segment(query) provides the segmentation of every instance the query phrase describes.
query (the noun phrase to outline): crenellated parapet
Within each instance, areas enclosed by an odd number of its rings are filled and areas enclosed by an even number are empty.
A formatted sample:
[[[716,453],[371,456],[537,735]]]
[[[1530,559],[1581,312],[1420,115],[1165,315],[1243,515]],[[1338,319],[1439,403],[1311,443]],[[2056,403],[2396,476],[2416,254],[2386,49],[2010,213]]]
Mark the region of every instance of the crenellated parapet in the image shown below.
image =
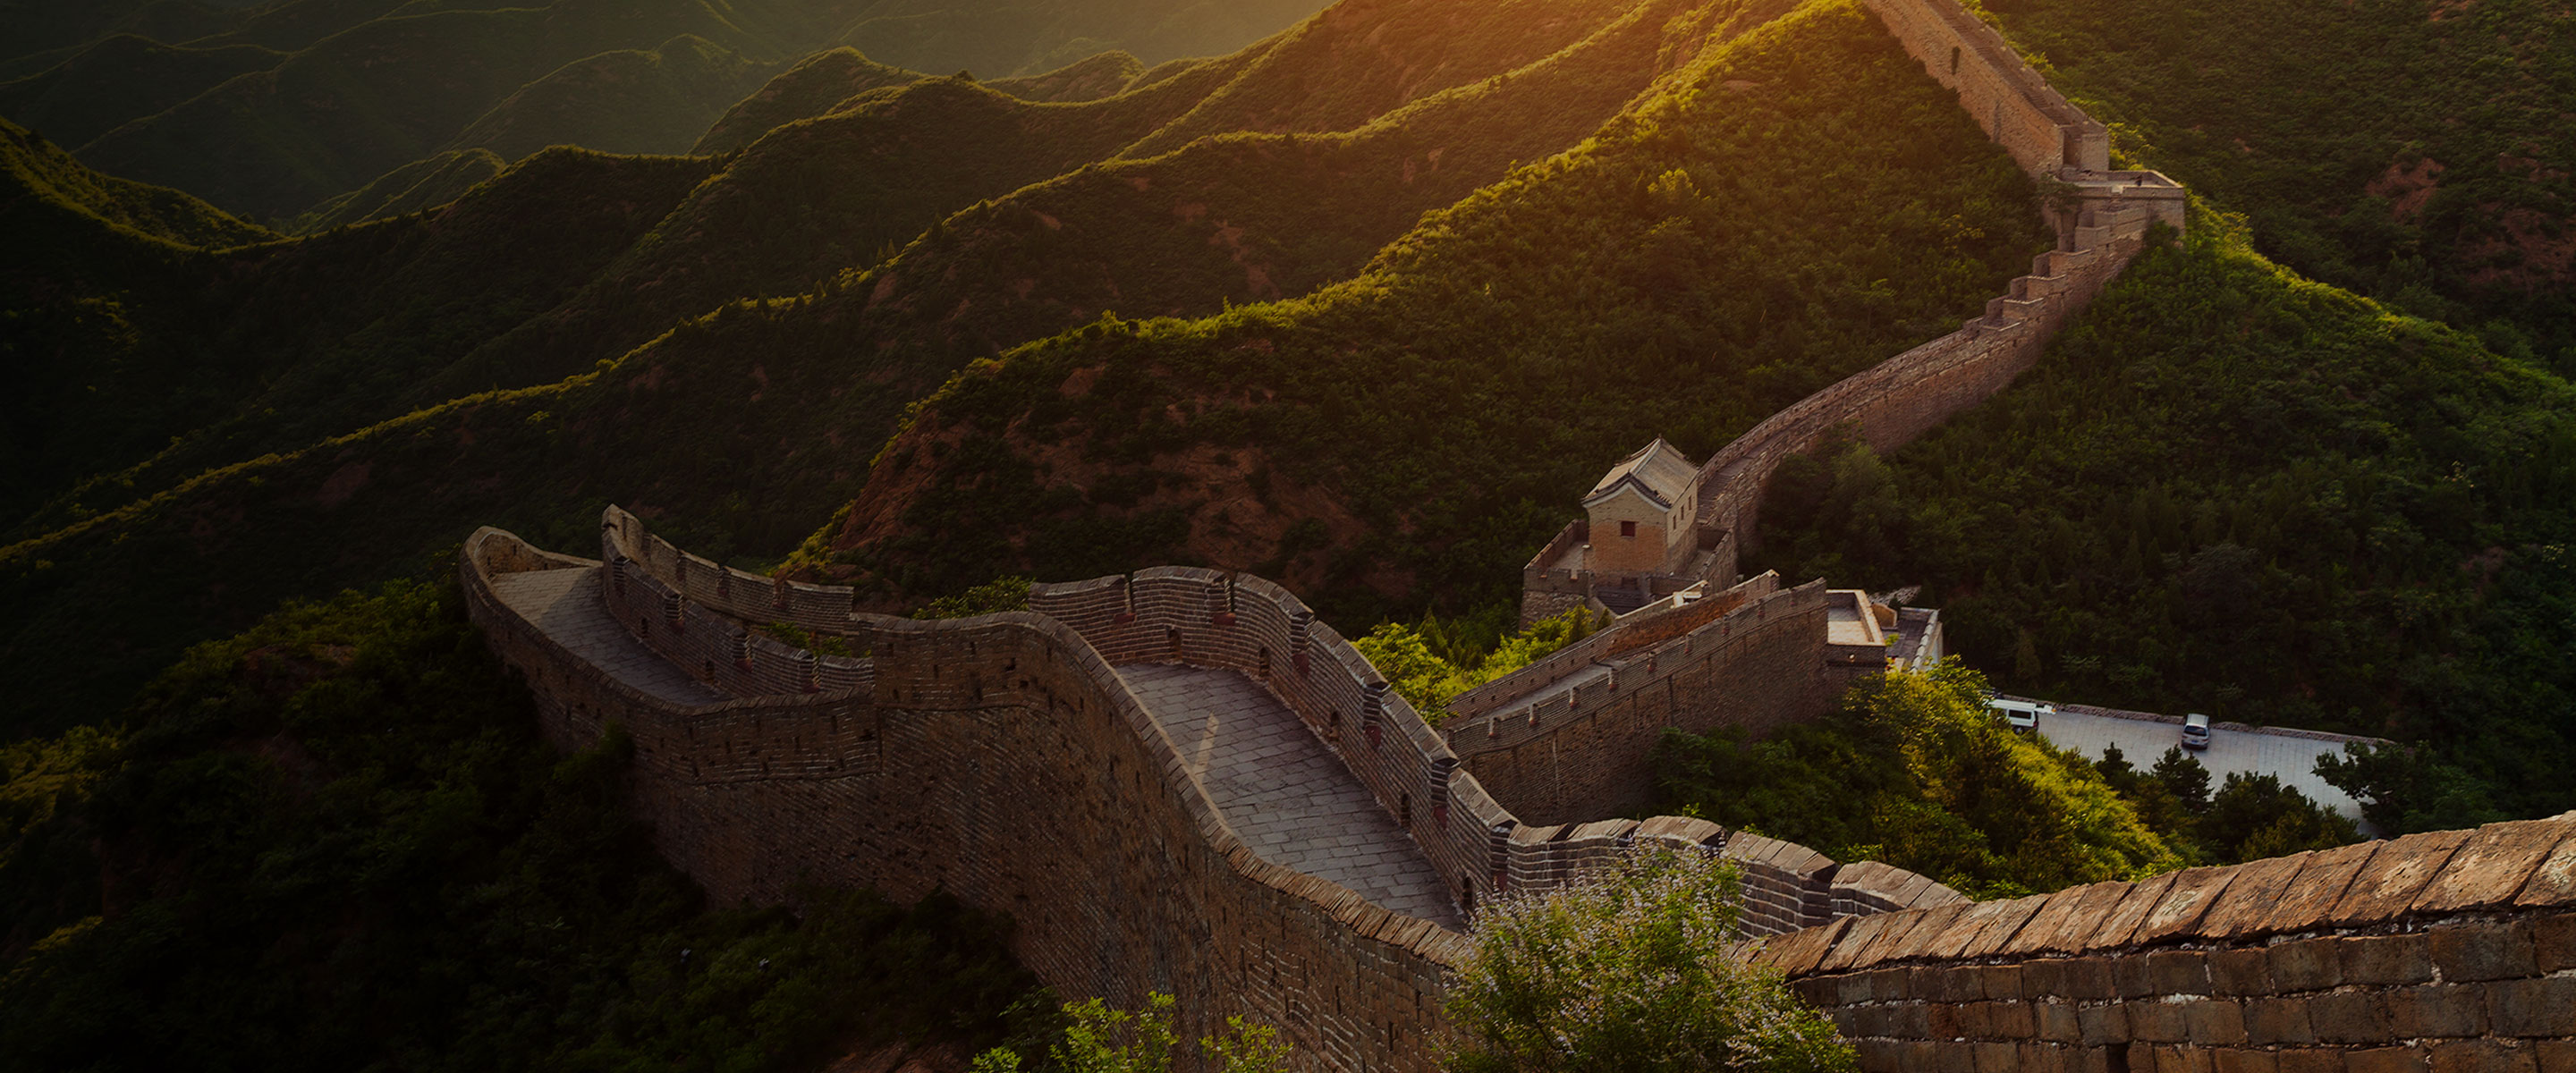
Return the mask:
[[[2132,883],[2104,883],[2024,898],[1846,919],[1770,941],[1755,957],[1782,970],[1858,1044],[1864,1070],[1887,1071],[1957,1068],[2046,1070],[2251,1069],[2563,1069],[2576,1060],[2576,812],[2555,818],[2415,835],[2221,868],[2192,869]]]

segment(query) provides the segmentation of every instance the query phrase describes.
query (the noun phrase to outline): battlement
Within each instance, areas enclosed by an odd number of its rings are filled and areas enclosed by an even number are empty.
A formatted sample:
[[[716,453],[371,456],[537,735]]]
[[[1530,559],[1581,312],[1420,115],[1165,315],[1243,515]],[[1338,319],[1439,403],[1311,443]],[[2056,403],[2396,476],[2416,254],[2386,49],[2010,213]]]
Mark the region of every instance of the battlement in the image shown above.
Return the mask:
[[[2557,1069],[2576,1055],[2576,812],[2552,819],[2421,834],[2221,868],[2194,869],[2133,883],[2103,883],[2039,896],[1846,919],[1771,941],[1754,956],[1782,970],[1858,1044],[1865,1070],[2032,1069]]]

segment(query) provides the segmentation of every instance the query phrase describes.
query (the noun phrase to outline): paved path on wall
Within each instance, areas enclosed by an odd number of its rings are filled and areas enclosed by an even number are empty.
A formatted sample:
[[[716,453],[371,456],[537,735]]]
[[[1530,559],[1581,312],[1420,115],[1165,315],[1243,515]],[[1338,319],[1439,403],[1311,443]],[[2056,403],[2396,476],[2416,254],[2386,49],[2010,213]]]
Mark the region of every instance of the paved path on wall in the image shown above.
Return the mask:
[[[2196,756],[2210,772],[2213,792],[2230,773],[2277,775],[2283,784],[2347,816],[2359,818],[2358,802],[2314,773],[2317,756],[2342,754],[2343,739],[2320,739],[2275,732],[2213,728],[2211,745]],[[2118,745],[2128,762],[2142,770],[2154,765],[2168,749],[2179,746],[2180,721],[2169,722],[2061,709],[2040,719],[2038,732],[2059,747],[2076,749],[2089,759],[2101,759],[2107,746]]]
[[[1116,669],[1175,743],[1184,761],[1234,832],[1267,861],[1342,884],[1388,910],[1460,927],[1443,882],[1419,848],[1349,770],[1275,695],[1239,671],[1140,663]]]
[[[596,567],[522,572],[493,577],[491,587],[494,595],[576,656],[599,667],[617,679],[658,698],[686,707],[720,703],[730,698],[689,677],[677,667],[646,648],[611,617],[600,591],[600,575]]]

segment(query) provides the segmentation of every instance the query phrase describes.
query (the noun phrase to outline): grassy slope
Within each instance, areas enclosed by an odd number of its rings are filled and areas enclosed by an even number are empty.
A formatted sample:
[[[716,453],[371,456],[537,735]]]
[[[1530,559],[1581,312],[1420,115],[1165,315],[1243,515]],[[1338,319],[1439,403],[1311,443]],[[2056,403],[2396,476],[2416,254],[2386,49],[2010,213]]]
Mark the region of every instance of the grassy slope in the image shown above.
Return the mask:
[[[709,156],[745,148],[772,130],[797,120],[823,115],[845,100],[872,89],[907,85],[920,79],[921,74],[873,62],[853,48],[842,47],[812,54],[735,104],[709,127],[690,152]]]
[[[2056,697],[2422,740],[2498,788],[2492,802],[2511,815],[2546,815],[2576,806],[2564,776],[2576,756],[2576,678],[2564,656],[2576,647],[2576,416],[2576,388],[2529,363],[2488,352],[2473,338],[2296,276],[2248,252],[2244,239],[2207,215],[2189,247],[2147,256],[2015,388],[1886,461],[1883,477],[1845,477],[1841,492],[1764,515],[1777,565],[1828,570],[1862,585],[1927,584],[1922,601],[1943,608],[1954,648],[2013,688]]]
[[[210,322],[235,325],[217,335],[243,341],[227,379],[186,378],[181,386],[233,393],[204,399],[177,392],[129,402],[165,418],[125,423],[131,435],[85,445],[92,453],[54,466],[58,476],[102,474],[17,530],[34,533],[156,493],[207,469],[307,444],[476,390],[552,382],[617,354],[738,294],[798,291],[847,266],[869,263],[837,244],[851,233],[872,234],[880,247],[972,202],[1105,154],[1180,111],[1226,68],[1215,68],[1198,83],[1183,78],[1097,106],[1034,106],[967,85],[908,94],[882,111],[835,118],[737,157],[720,177],[702,157],[616,165],[592,153],[557,157],[555,166],[526,169],[483,199],[494,210],[442,215],[406,226],[444,235],[443,249],[478,250],[498,263],[419,290],[401,255],[381,262],[352,261],[336,253],[347,241],[241,267],[241,278],[210,286],[124,350],[169,351],[195,346]],[[319,285],[382,299],[336,305],[315,323],[290,331]],[[602,192],[560,186],[590,181],[572,161],[595,161],[612,171]],[[673,188],[658,178],[650,195],[618,185],[619,177],[652,175],[702,186]],[[873,158],[875,185],[833,181],[839,170]],[[243,293],[268,296],[266,306],[235,311],[226,302]],[[308,260],[349,275],[328,280],[299,273]],[[750,234],[725,214],[749,212],[769,225]],[[782,232],[779,220],[817,222],[831,226]],[[524,246],[528,229],[550,236],[552,245]],[[87,399],[91,408],[112,413],[114,398]],[[614,215],[603,232],[585,212]],[[960,160],[980,161],[986,172],[972,175]]]
[[[279,612],[248,633],[195,649],[124,716],[53,741],[0,746],[0,1049],[11,1069],[158,1070],[813,1070],[896,1039],[973,1048],[1000,1036],[1004,1007],[1036,986],[1004,948],[1007,924],[936,897],[904,910],[866,892],[800,891],[795,911],[708,905],[696,886],[657,857],[622,783],[629,761],[617,743],[565,758],[540,739],[526,689],[487,650],[453,586],[407,586]]]
[[[0,26],[8,26],[11,32],[0,36],[0,59],[14,59],[54,52],[74,52],[100,39],[119,33],[131,33],[160,40],[181,41],[225,30],[239,21],[236,15],[202,5],[161,0],[0,0]]]
[[[1231,132],[1313,132],[1350,130],[1405,103],[1542,59],[1628,5],[1620,0],[1507,0],[1483,6],[1408,5],[1377,9],[1352,4],[1335,7],[1280,36],[1247,71],[1181,117],[1128,148],[1123,155],[1132,159],[1160,155],[1200,137]]]
[[[291,243],[240,250],[199,268],[182,294],[133,310],[147,329],[113,356],[88,355],[86,390],[53,403],[66,434],[52,443],[44,471],[57,476],[102,473],[16,526],[37,533],[147,494],[201,470],[322,438],[405,412],[407,393],[480,343],[546,312],[636,240],[707,175],[712,164],[699,158],[628,158],[557,149],[537,156],[437,213],[371,225]]]
[[[986,81],[987,86],[1025,100],[1058,103],[1073,103],[1110,97],[1136,85],[1147,69],[1139,59],[1125,51],[1112,50],[1091,55],[1071,64],[1039,74]]]
[[[1183,558],[1286,575],[1341,623],[1434,601],[1478,605],[1500,593],[1602,465],[1659,433],[1701,452],[1805,392],[1953,326],[2045,244],[2024,180],[1858,7],[1822,3],[1732,43],[1671,90],[1573,153],[1526,170],[1429,219],[1357,279],[1297,301],[1242,308],[1202,322],[1103,323],[978,367],[943,390],[879,460],[857,505],[813,546],[809,563],[911,592],[944,591],[1005,570],[1065,578]]]
[[[2480,332],[2495,348],[2576,372],[2576,180],[2576,48],[2576,10],[2545,0],[2370,0],[2326,5],[2267,0],[2221,7],[2166,0],[2113,5],[2093,0],[1993,0],[2005,28],[2056,64],[2059,82],[2127,129],[2122,142],[2204,194],[2252,219],[2256,248],[2303,274]]]
[[[480,147],[513,161],[552,145],[573,145],[608,153],[675,154],[688,152],[729,103],[752,91],[778,70],[697,36],[681,36],[652,49],[603,52],[566,65],[517,90],[447,143],[448,151]]]
[[[0,113],[63,144],[79,146],[132,119],[159,113],[238,75],[271,68],[286,59],[285,53],[246,44],[206,49],[173,47],[127,33],[104,38],[71,58],[39,74],[0,84]]]
[[[1020,339],[944,331],[951,306],[897,301],[872,309],[876,288],[941,295],[944,277],[997,251],[1030,256],[976,221],[1028,219],[1010,201],[1091,187],[1043,185],[934,231],[878,275],[760,311],[732,308],[625,358],[613,369],[549,387],[463,402],[323,445],[215,472],[142,504],[84,521],[8,553],[4,600],[27,617],[5,644],[6,660],[69,661],[80,669],[51,679],[61,691],[22,699],[10,723],[76,718],[66,700],[115,692],[119,678],[162,661],[174,642],[233,627],[284,594],[320,592],[396,573],[432,570],[459,533],[487,520],[566,547],[586,546],[597,506],[609,500],[676,513],[668,521],[692,544],[721,555],[783,552],[859,488],[867,459],[910,401],[970,359]],[[1581,131],[1548,132],[1549,100],[1606,113],[1618,104],[1598,87],[1574,89],[1608,70],[1634,82],[1659,63],[1649,32],[1634,30],[1514,77],[1527,91],[1473,85],[1421,105],[1425,143],[1405,146],[1390,133],[1354,135],[1345,162],[1369,164],[1354,194],[1431,205],[1515,157],[1539,157]],[[1216,286],[1171,279],[1165,264],[1207,241],[1206,229],[1177,226],[1171,205],[1255,193],[1232,156],[1187,154],[1116,166],[1177,200],[1147,205],[1149,225],[1095,271],[1129,280],[1139,299],[1212,313],[1245,274],[1230,262]],[[1087,313],[995,307],[973,319],[1053,332]],[[1109,227],[1119,200],[1045,203],[1085,226]],[[1403,185],[1403,153],[1422,155],[1447,143],[1454,157]],[[112,625],[118,641],[102,650],[61,629],[71,619]],[[1280,217],[1281,235],[1251,234],[1255,246],[1286,245],[1308,221]],[[998,304],[1015,300],[1011,281],[974,285]],[[1372,236],[1359,235],[1343,264],[1353,270]],[[1411,218],[1411,209],[1386,216],[1390,235]],[[1467,104],[1494,109],[1483,127]]]
[[[446,12],[376,19],[305,49],[271,71],[243,75],[168,111],[127,124],[82,148],[84,161],[112,173],[177,185],[232,211],[262,217],[288,217],[408,162],[426,157],[519,88],[572,61],[614,49],[648,49],[686,33],[759,56],[784,50],[698,0],[562,0],[545,8]]]
[[[446,205],[478,185],[503,173],[510,163],[487,149],[474,149],[442,153],[393,170],[364,187],[328,200],[291,222],[290,232],[307,234],[409,214]]]

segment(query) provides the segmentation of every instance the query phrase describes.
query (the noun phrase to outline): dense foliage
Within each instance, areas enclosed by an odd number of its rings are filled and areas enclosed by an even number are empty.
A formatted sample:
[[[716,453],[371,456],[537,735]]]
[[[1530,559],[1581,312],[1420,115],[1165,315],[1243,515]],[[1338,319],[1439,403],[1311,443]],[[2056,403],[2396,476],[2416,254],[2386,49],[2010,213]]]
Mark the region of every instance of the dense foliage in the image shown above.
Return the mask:
[[[1172,1027],[1174,996],[1153,991],[1142,1008],[1132,1011],[1111,1008],[1099,997],[1061,1006],[1062,1031],[987,1051],[976,1057],[971,1073],[1167,1073],[1179,1067],[1179,1038]],[[1200,1039],[1199,1053],[1211,1073],[1285,1073],[1292,1047],[1278,1041],[1276,1029],[1229,1015],[1225,1033]]]
[[[2026,179],[1857,5],[1818,2],[1713,48],[1579,149],[1525,169],[1428,218],[1351,283],[1194,322],[1110,319],[973,368],[924,404],[921,418],[879,458],[870,489],[834,535],[836,561],[907,591],[945,591],[1006,565],[1044,576],[1083,576],[1181,557],[1285,571],[1329,619],[1367,622],[1435,600],[1447,611],[1490,603],[1602,465],[1660,434],[1702,454],[1781,405],[1948,328],[2023,269],[2045,240]]]
[[[399,583],[375,594],[287,608],[240,637],[199,647],[151,687],[130,720],[0,749],[0,1050],[12,1067],[52,1069],[401,1069],[749,1070],[807,1068],[855,1044],[934,1037],[977,1046],[1004,1033],[1004,1011],[1035,985],[1001,948],[1004,924],[937,897],[905,910],[867,892],[806,890],[791,910],[707,907],[694,885],[656,858],[624,792],[628,745],[620,738],[563,760],[537,740],[527,694],[484,648],[453,591]]]
[[[1462,1039],[1448,1067],[1461,1073],[1695,1073],[1724,1070],[1769,1073],[1852,1070],[1857,1057],[1828,1020],[1792,995],[1776,972],[1745,964],[1729,952],[1736,940],[1740,882],[1732,865],[1716,857],[1643,849],[1571,886],[1543,894],[1506,896],[1486,903],[1473,920],[1473,953],[1450,984],[1448,1012]]]
[[[80,706],[113,705],[189,642],[241,629],[281,599],[446,569],[441,553],[477,524],[501,525],[553,547],[581,548],[604,502],[645,508],[676,541],[741,566],[767,565],[860,491],[869,455],[901,421],[907,404],[977,357],[1093,319],[1105,305],[1194,315],[1348,276],[1424,211],[1579,139],[1649,85],[1676,35],[1711,25],[1693,0],[1657,0],[1600,27],[1574,19],[1543,27],[1562,51],[1514,73],[1509,55],[1462,54],[1418,18],[1377,32],[1410,4],[1337,25],[1300,63],[1253,64],[1258,52],[1186,67],[1089,105],[1025,105],[951,78],[807,124],[728,159],[612,157],[560,148],[526,160],[446,209],[187,263],[144,280],[118,266],[115,304],[44,305],[44,332],[15,336],[43,355],[22,398],[36,429],[84,431],[33,437],[16,503],[44,503],[13,524],[0,558],[0,667],[26,667],[27,688],[0,700],[0,724],[60,729]],[[1385,57],[1387,48],[1437,74],[1400,83],[1371,79],[1388,114],[1358,132],[1224,137],[1148,160],[1078,166],[1223,86],[1256,101],[1289,99],[1279,87],[1354,76]],[[903,610],[1010,568],[996,564],[879,605]],[[1270,114],[1292,131],[1346,120],[1349,97],[1334,115]],[[1299,532],[1300,550],[1329,545],[1321,522]],[[876,249],[852,236],[911,236],[910,246]],[[732,301],[744,293],[802,293],[797,299]],[[1115,542],[1104,530],[1072,546]]]
[[[1501,678],[1590,635],[1605,622],[1586,609],[1573,609],[1510,633],[1479,637],[1473,619],[1461,623],[1445,622],[1434,614],[1417,625],[1385,622],[1352,644],[1403,698],[1435,726],[1442,720],[1447,704],[1459,694]]]
[[[1748,744],[1735,732],[1703,737],[1669,729],[1657,752],[1657,807],[1804,844],[1840,861],[1877,860],[1936,878],[1976,898],[2012,896],[2092,882],[2138,878],[2182,866],[2187,860],[2083,758],[2014,733],[1986,710],[1984,677],[1953,661],[1928,671],[1863,679],[1833,716]]]
[[[1884,461],[1850,449],[1783,474],[1764,510],[1765,566],[1879,589],[1922,583],[1922,602],[1942,607],[1953,649],[2019,692],[2067,700],[2392,737],[2426,744],[2422,772],[2378,782],[2436,788],[2446,807],[2389,801],[2399,831],[2560,812],[2576,805],[2566,774],[2576,759],[2576,541],[2576,389],[2528,363],[2487,350],[2475,338],[2294,276],[2250,252],[2224,215],[2201,212],[2191,242],[2144,255],[2022,381],[1993,401]]]
[[[2311,278],[2474,331],[2500,354],[2576,372],[2576,140],[2564,136],[2576,105],[2576,10],[2545,0],[2357,0],[2347,3],[2253,0],[2216,6],[2185,0],[1987,0],[2006,30],[2053,65],[2052,80],[2117,128],[2121,147],[2251,221],[2255,249]]]

